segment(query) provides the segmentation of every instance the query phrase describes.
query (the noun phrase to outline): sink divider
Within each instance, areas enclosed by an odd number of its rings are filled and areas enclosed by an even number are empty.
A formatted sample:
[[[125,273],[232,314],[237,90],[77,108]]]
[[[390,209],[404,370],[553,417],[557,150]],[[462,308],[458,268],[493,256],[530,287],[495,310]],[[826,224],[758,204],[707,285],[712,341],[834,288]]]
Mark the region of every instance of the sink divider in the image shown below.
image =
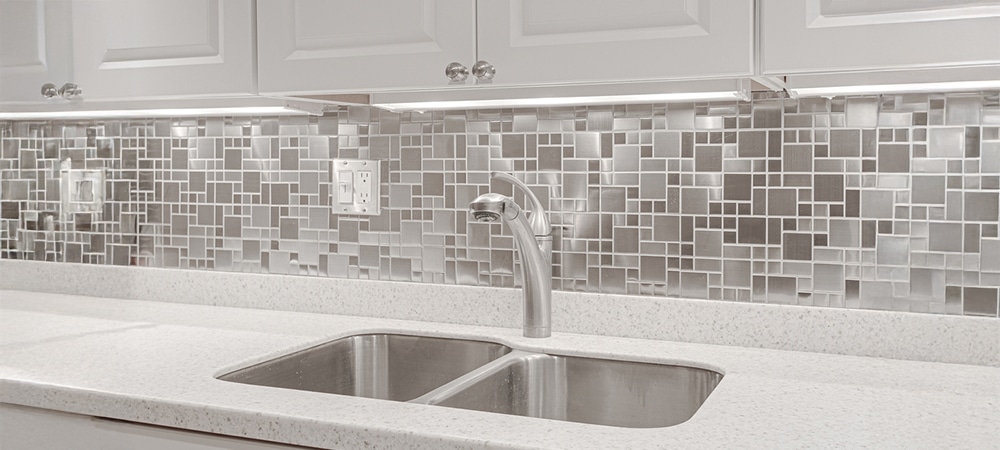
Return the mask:
[[[456,394],[492,375],[499,371],[503,370],[524,359],[535,357],[552,358],[545,354],[529,352],[514,349],[509,353],[497,359],[475,369],[456,379],[421,396],[407,402],[418,404],[435,405],[447,400]]]

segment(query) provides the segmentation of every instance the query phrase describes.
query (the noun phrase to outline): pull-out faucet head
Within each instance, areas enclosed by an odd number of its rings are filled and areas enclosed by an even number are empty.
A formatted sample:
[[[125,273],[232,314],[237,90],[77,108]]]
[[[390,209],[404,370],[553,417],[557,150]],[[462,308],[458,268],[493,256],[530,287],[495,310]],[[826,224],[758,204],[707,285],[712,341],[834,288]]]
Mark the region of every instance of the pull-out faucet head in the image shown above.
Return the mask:
[[[498,194],[492,193],[488,193],[480,196],[471,202],[469,207],[472,215],[475,220],[481,222],[495,222],[501,220],[501,218],[508,220],[515,220],[521,211],[514,201],[508,197]]]

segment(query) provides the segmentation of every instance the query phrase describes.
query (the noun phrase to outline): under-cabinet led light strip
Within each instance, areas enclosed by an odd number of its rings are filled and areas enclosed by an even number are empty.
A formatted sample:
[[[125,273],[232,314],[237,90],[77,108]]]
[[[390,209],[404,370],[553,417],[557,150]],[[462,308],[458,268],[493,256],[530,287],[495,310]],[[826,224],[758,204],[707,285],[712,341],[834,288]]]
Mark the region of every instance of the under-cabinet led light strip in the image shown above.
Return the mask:
[[[512,107],[537,107],[583,105],[669,102],[674,101],[697,101],[734,100],[743,99],[743,93],[735,91],[716,92],[673,93],[600,96],[523,98],[511,98],[472,100],[401,102],[397,103],[375,103],[373,106],[395,111],[417,111],[455,109],[466,109]]]
[[[789,88],[789,93],[795,97],[830,97],[848,95],[891,93],[953,92],[960,91],[995,90],[1000,88],[1000,79],[991,81],[965,81],[918,83],[892,84],[837,86],[799,88]]]
[[[261,97],[241,97],[236,98],[196,99],[178,100],[170,99],[131,101],[97,101],[41,102],[33,104],[0,104],[0,120],[59,120],[137,118],[190,117],[254,115],[302,115],[306,114],[319,115],[324,113],[331,105],[327,102]]]
[[[666,81],[645,81],[604,84],[567,84],[512,87],[498,86],[473,86],[421,91],[374,93],[371,99],[372,106],[395,111],[421,111],[455,109],[508,108],[525,108],[563,106],[712,101],[750,100],[751,85],[749,79],[739,78],[727,79],[701,79]]]
[[[175,117],[198,116],[224,116],[247,115],[303,115],[304,111],[281,106],[265,106],[261,107],[230,107],[196,108],[129,109],[117,110],[84,110],[64,111],[0,112],[0,120],[31,120],[54,119],[124,118],[131,117]]]

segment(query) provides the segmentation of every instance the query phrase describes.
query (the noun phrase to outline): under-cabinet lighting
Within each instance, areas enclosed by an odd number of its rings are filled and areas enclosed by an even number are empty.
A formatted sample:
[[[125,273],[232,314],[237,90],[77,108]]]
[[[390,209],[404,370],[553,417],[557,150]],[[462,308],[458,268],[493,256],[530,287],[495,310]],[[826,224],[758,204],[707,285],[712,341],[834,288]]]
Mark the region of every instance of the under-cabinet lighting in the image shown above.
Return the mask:
[[[978,66],[872,71],[860,71],[825,74],[805,74],[789,75],[785,81],[785,88],[792,97],[829,97],[849,95],[880,94],[931,93],[966,91],[990,91],[1000,89],[1000,65],[982,65]]]
[[[243,107],[221,108],[173,108],[129,110],[87,110],[65,111],[27,112],[0,112],[0,120],[80,119],[101,118],[111,119],[133,117],[153,117],[218,116],[257,115],[301,115],[306,113],[300,110],[283,107]]]
[[[322,114],[326,107],[325,103],[300,100],[244,97],[244,98],[213,99],[132,101],[103,102],[99,101],[59,102],[35,104],[14,104],[0,105],[0,120],[55,120],[140,118],[189,117],[256,115],[287,115]]]
[[[566,97],[518,98],[509,98],[474,100],[428,101],[389,103],[376,103],[372,105],[394,111],[418,111],[452,109],[466,109],[512,107],[539,107],[610,104],[645,103],[689,101],[715,101],[744,99],[743,93],[735,91],[716,92],[675,93],[653,94]]]
[[[586,105],[651,103],[748,100],[750,92],[750,83],[748,79],[699,79],[661,82],[655,81],[645,81],[604,84],[580,84],[525,86],[497,86],[489,85],[467,86],[422,91],[374,93],[370,105],[390,110],[401,111],[420,111],[454,109],[521,108]]]
[[[861,85],[791,88],[787,89],[793,97],[830,97],[848,95],[891,93],[953,92],[958,91],[992,90],[1000,89],[1000,79],[991,81],[964,81],[920,83],[886,84]]]

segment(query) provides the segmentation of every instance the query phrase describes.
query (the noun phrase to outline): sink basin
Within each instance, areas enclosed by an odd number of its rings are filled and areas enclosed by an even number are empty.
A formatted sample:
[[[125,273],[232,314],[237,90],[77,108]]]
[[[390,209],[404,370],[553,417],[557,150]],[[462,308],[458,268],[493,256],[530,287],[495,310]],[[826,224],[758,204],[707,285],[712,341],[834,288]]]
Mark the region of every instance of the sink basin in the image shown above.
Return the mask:
[[[346,337],[221,375],[220,380],[247,384],[433,405],[479,411],[629,428],[651,428],[672,426],[689,420],[723,378],[720,373],[700,368],[525,352],[492,342],[392,334],[367,334]]]
[[[694,414],[721,380],[722,375],[713,371],[690,367],[515,352],[493,363],[489,367],[461,379],[422,400],[429,404],[489,412],[562,420],[582,423],[634,428],[666,427],[685,422]]]
[[[489,342],[390,334],[368,334],[343,338],[248,367],[220,376],[221,380],[248,384],[399,401],[407,401],[423,395],[511,351],[509,347]]]

